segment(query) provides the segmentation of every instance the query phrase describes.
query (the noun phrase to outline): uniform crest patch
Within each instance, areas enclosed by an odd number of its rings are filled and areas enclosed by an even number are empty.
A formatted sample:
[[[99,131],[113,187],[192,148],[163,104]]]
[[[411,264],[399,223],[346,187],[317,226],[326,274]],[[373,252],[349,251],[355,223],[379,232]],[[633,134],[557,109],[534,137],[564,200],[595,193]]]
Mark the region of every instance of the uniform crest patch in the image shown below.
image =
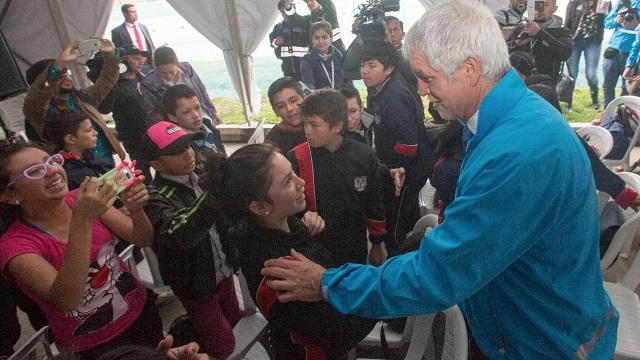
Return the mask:
[[[362,176],[360,177],[355,177],[354,180],[354,185],[355,191],[360,192],[364,191],[366,189],[367,183],[367,178],[366,176]]]

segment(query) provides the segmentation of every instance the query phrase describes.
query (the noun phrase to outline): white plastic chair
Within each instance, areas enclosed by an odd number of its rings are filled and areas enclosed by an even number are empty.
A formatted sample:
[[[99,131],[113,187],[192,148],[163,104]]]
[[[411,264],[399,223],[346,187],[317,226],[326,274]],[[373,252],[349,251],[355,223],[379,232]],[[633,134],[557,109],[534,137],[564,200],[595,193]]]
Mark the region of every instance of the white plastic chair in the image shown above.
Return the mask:
[[[619,314],[619,320],[617,338],[617,342],[615,352],[615,359],[640,359],[640,300],[634,291],[640,284],[640,255],[639,253],[622,280],[618,283],[604,282],[604,286]]]
[[[236,342],[235,348],[233,352],[229,357],[230,360],[235,360],[244,359],[251,350],[253,358],[270,359],[268,352],[257,342],[263,338],[266,331],[268,322],[257,308],[252,299],[244,276],[241,271],[238,276],[238,282],[235,286],[239,286],[242,299],[244,314],[243,318],[234,326],[233,331]],[[256,353],[260,356],[255,357]]]
[[[436,208],[434,204],[434,200],[436,192],[436,189],[431,185],[429,179],[427,181],[419,193],[419,204],[421,212],[421,215],[430,214],[438,214],[440,210]]]
[[[44,360],[54,359],[58,352],[54,345],[50,343],[47,336],[49,327],[45,326],[39,330],[19,349],[10,356],[8,360],[29,360],[33,359]]]
[[[264,118],[257,123],[254,133],[251,136],[247,142],[247,144],[259,144],[264,143],[265,138],[264,123],[267,120]]]
[[[618,267],[612,266],[619,255],[626,257],[634,240],[637,229],[640,224],[640,212],[637,212],[624,222],[615,234],[610,244],[601,260],[601,269],[606,278],[610,278],[607,275],[610,269],[614,270]],[[622,172],[617,175],[626,182],[625,183],[636,191],[640,193],[640,176],[636,174],[628,172]],[[633,210],[630,210],[633,213]]]
[[[375,325],[373,329],[358,345],[360,347],[381,347],[381,338],[380,334],[381,328],[384,328],[386,342],[389,349],[398,349],[411,342],[405,360],[420,360],[425,352],[426,346],[426,340],[431,332],[431,327],[433,320],[433,315],[423,315],[419,316],[412,316],[408,317],[403,331],[400,333],[390,328],[387,323],[380,321]]]
[[[461,360],[466,360],[468,357],[468,342],[466,325],[462,314],[458,306],[455,305],[444,311],[446,317],[445,334],[442,359]]]
[[[634,96],[622,96],[615,99],[608,104],[602,116],[603,120],[607,118],[615,113],[619,105],[624,104],[628,106],[632,106],[640,114],[640,97]],[[624,155],[621,159],[603,159],[603,162],[606,166],[611,167],[622,165],[625,171],[628,171],[630,167],[630,154],[636,143],[640,134],[640,125],[636,129],[628,147]]]
[[[131,244],[132,245],[127,246],[119,255],[122,260],[127,266],[129,270],[135,277],[139,279],[140,278],[138,273],[137,266],[137,265],[133,257],[133,252],[135,248],[135,245]]]
[[[157,258],[151,247],[146,247],[141,249],[144,256],[144,260],[138,264],[134,261],[133,254],[135,247],[133,244],[126,247],[119,255],[128,266],[132,274],[137,278],[148,288],[154,291],[158,296],[156,303],[160,304],[165,303],[175,298],[175,295],[170,287],[164,284],[160,272]]]
[[[612,150],[613,144],[613,138],[611,134],[608,130],[598,126],[590,125],[582,127],[576,131],[577,135],[579,136],[598,154],[600,159],[603,159]]]

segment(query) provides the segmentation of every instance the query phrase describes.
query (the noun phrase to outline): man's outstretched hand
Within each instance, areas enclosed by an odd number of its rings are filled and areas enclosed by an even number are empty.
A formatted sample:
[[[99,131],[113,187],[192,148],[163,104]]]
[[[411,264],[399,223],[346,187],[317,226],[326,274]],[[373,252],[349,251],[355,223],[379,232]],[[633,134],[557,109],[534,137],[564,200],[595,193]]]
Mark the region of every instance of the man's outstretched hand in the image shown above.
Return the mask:
[[[295,250],[291,248],[291,256],[275,259],[271,259],[266,261],[261,272],[267,279],[267,285],[276,291],[279,302],[300,301],[305,301],[310,302],[322,300],[321,289],[321,279],[326,269],[310,260]]]

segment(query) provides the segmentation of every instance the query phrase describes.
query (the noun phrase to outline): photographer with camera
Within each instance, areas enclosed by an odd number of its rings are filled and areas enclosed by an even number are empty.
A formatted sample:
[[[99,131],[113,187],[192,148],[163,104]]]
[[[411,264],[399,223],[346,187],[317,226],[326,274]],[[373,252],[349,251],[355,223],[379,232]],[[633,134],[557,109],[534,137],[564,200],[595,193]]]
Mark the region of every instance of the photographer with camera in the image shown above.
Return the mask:
[[[300,68],[300,63],[302,59],[309,51],[310,39],[310,27],[311,23],[321,20],[324,13],[323,7],[319,4],[317,0],[308,0],[306,3],[311,13],[312,14],[304,16],[297,14],[294,0],[279,0],[278,5],[278,9],[281,13],[283,21],[275,25],[272,31],[269,35],[270,44],[274,49],[276,57],[282,61],[281,67],[284,76],[288,76],[301,81]]]
[[[615,97],[615,88],[619,78],[623,74],[627,60],[637,33],[635,29],[638,25],[638,0],[621,0],[613,6],[604,21],[604,25],[605,29],[613,29],[614,31],[604,52],[603,71],[604,75],[603,86],[605,100],[604,103],[605,108]],[[626,79],[622,78],[622,91],[621,95],[626,95],[625,80]]]
[[[357,35],[345,54],[343,62],[343,77],[345,81],[357,80],[361,78],[360,73],[361,54],[366,43],[373,42],[381,42],[385,41],[391,44],[398,52],[398,62],[396,70],[400,74],[402,79],[411,89],[417,95],[417,79],[411,70],[409,65],[402,53],[402,42],[404,38],[404,34],[403,22],[394,16],[384,16],[385,12],[399,10],[399,3],[396,1],[375,1],[367,5],[360,5],[359,9],[359,13],[356,17],[352,26],[352,32]],[[361,27],[364,27],[364,31],[361,31]]]
[[[568,29],[564,28],[562,18],[553,14],[558,8],[555,0],[545,0],[543,1],[535,1],[535,9],[533,19],[519,24],[514,31],[507,43],[509,47],[509,52],[520,51],[526,52],[533,56],[537,65],[538,74],[542,74],[550,76],[556,85],[560,78],[562,62],[567,60],[570,56],[572,51],[573,41],[571,33]]]
[[[106,39],[98,39],[97,43],[100,51],[104,54],[104,66],[95,84],[85,89],[76,89],[70,75],[69,66],[82,56],[87,54],[80,50],[86,48],[82,45],[88,43],[77,40],[70,41],[61,51],[55,59],[45,59],[34,64],[28,69],[26,74],[27,82],[31,85],[27,93],[24,105],[24,113],[28,124],[31,128],[29,136],[33,140],[50,140],[51,127],[56,125],[54,120],[57,114],[65,111],[76,110],[82,110],[90,116],[93,128],[97,131],[98,141],[96,149],[96,154],[99,160],[109,167],[115,166],[112,154],[117,153],[121,160],[125,160],[125,153],[118,141],[108,128],[104,120],[96,108],[113,88],[118,79],[119,60],[113,43]],[[96,42],[92,38],[90,42]]]

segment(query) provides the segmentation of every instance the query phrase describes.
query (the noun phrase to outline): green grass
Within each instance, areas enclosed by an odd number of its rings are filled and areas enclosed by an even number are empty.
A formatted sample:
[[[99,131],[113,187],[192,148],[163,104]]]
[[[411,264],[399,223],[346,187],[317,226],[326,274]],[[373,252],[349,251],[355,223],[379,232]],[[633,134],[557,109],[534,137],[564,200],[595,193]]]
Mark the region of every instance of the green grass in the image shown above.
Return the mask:
[[[573,109],[570,111],[567,110],[566,104],[561,103],[562,113],[569,122],[589,122],[600,117],[604,110],[603,106],[601,105],[599,110],[595,110],[591,105],[591,100],[589,88],[585,86],[585,87],[576,88],[573,95]],[[602,104],[604,97],[602,91],[600,91],[599,98]]]
[[[600,116],[604,110],[602,107],[598,110],[591,108],[591,100],[588,87],[575,88],[573,108],[571,112],[567,111],[566,104],[562,104],[563,114],[568,121],[573,122],[590,122]],[[246,124],[241,103],[239,100],[225,97],[214,97],[213,101],[221,116],[225,124]],[[262,101],[261,111],[253,116],[253,120],[259,120],[266,117],[266,122],[275,124],[280,121],[273,111],[265,94],[262,97]],[[366,100],[366,90],[360,90],[361,98]],[[425,109],[428,104],[425,100]],[[603,99],[602,93],[599,99]],[[429,114],[425,111],[428,119]]]

